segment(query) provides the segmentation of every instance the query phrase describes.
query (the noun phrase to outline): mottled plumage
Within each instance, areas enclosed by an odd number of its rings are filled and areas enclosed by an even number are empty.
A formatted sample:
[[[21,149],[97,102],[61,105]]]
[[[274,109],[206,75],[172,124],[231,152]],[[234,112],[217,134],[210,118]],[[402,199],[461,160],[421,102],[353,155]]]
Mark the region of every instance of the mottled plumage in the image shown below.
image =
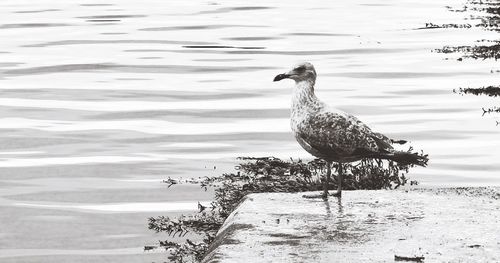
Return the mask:
[[[353,116],[343,112],[331,110],[312,95],[313,101],[301,100],[300,95],[295,94],[300,97],[295,99],[292,107],[291,122],[291,127],[299,144],[310,153],[316,157],[337,162],[351,162],[361,159],[363,155],[377,153],[387,153],[393,150],[389,139],[381,134],[375,133],[367,126]],[[294,102],[298,99],[298,103]]]
[[[350,162],[358,160],[367,154],[386,153],[393,151],[390,139],[378,133],[373,132],[370,128],[353,116],[339,110],[333,109],[319,100],[314,93],[314,83],[315,77],[297,82],[293,96],[291,114],[291,127],[296,139],[303,148],[316,157],[331,161],[340,162]]]

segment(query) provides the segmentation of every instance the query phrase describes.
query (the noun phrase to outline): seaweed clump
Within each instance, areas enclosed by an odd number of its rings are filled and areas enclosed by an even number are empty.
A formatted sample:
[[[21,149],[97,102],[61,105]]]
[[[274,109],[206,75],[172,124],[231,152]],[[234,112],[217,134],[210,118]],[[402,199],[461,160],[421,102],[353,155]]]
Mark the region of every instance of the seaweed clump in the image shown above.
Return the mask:
[[[494,42],[497,44],[489,45],[467,46],[458,46],[456,47],[448,46],[435,50],[439,53],[455,53],[459,52],[464,53],[463,57],[458,59],[460,62],[463,58],[482,59],[493,59],[498,60],[500,57],[500,43]]]
[[[485,95],[491,97],[496,97],[500,96],[500,86],[486,86],[488,87],[472,88],[461,88],[457,90],[452,90],[456,93],[462,94],[470,94],[478,96],[483,95]],[[485,114],[494,113],[500,113],[500,107],[494,107],[486,108],[482,108],[483,113],[483,117]],[[497,121],[498,126],[500,122]]]
[[[451,7],[447,7],[453,12],[470,12],[470,20],[479,21],[473,26],[489,31],[500,33],[500,2],[497,0],[468,0],[462,9],[454,9]],[[500,38],[488,40],[484,39],[476,40],[477,45],[449,46],[445,46],[441,49],[437,49],[436,52],[448,54],[451,53],[460,53],[461,57],[456,60],[461,61],[465,59],[480,59],[484,60],[491,59],[497,60],[500,59]],[[460,88],[458,92],[454,89],[454,93],[480,95],[486,95],[492,97],[500,96],[500,86],[486,86],[488,87],[470,88]],[[482,108],[483,112],[483,116],[488,113],[500,112],[500,107],[492,107],[490,108]],[[444,28],[442,27],[431,23],[427,23],[426,28]],[[498,70],[491,70],[491,73],[498,73]],[[470,28],[458,26],[454,28]],[[500,123],[497,120],[497,125]],[[452,26],[445,26],[448,28]]]
[[[486,86],[488,87],[474,88],[461,88],[457,91],[461,94],[465,94],[482,95],[486,95],[492,97],[496,97],[500,96],[500,86]]]
[[[496,0],[483,0],[479,1],[471,0],[460,10],[454,10],[449,7],[450,10],[454,12],[471,12],[470,19],[473,20],[480,21],[474,26],[482,29],[490,31],[500,32],[500,3]],[[480,59],[493,59],[498,60],[500,57],[500,40],[486,40],[477,40],[477,42],[484,42],[491,43],[490,45],[458,46],[445,46],[441,49],[437,49],[436,52],[441,53],[463,53],[462,57],[457,60],[461,61],[465,58]],[[436,25],[432,23],[427,23],[425,29],[448,28],[460,28],[464,29],[471,28],[470,24],[463,25],[455,24]]]
[[[171,218],[162,216],[149,218],[149,229],[159,232],[167,233],[171,240],[159,241],[155,247],[166,249],[169,253],[168,259],[172,262],[180,263],[191,262],[200,262],[209,249],[224,221],[238,205],[244,196],[253,193],[276,192],[296,192],[322,190],[322,176],[326,171],[326,162],[319,159],[308,162],[291,159],[287,161],[272,157],[255,158],[247,157],[240,157],[241,163],[237,166],[235,172],[213,177],[208,177],[183,181],[170,178],[163,181],[171,186],[182,183],[198,184],[205,190],[210,187],[214,189],[215,196],[210,205],[205,206],[198,204],[199,212],[193,215]],[[413,165],[400,165],[392,161],[385,161],[373,159],[366,159],[352,164],[343,164],[343,169],[346,174],[343,184],[344,189],[394,189],[406,184],[410,180],[405,176]],[[186,233],[192,233],[193,239],[186,238]],[[332,181],[330,188],[336,187],[336,182]],[[338,165],[332,168],[338,170]],[[411,185],[417,183],[411,180]],[[152,247],[148,245],[148,250]],[[421,153],[422,156],[428,156]],[[412,151],[411,147],[408,151]]]

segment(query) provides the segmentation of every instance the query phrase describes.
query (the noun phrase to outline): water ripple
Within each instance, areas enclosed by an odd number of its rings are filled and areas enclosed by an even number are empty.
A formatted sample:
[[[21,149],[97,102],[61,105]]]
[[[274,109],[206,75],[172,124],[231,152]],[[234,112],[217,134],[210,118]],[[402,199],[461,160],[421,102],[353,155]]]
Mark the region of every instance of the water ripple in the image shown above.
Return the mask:
[[[282,35],[295,36],[337,36],[335,37],[342,36],[347,36],[345,37],[351,36],[355,36],[354,34],[338,33],[326,33],[308,32],[298,32],[294,33],[286,33]]]
[[[158,120],[136,119],[132,120],[80,121],[68,121],[50,120],[19,118],[1,118],[0,129],[30,129],[53,132],[97,131],[100,130],[117,130],[130,131],[148,134],[164,134],[179,135],[183,134],[190,135],[213,134],[252,132],[258,133],[261,132],[284,132],[289,130],[289,120],[284,118],[280,119],[271,119],[257,120],[253,119],[247,120],[238,120],[222,123],[183,123]]]
[[[271,40],[284,39],[281,37],[274,37],[268,36],[270,37],[235,37],[223,38],[223,40],[227,40],[244,41],[262,41]]]
[[[75,45],[84,45],[105,44],[158,44],[181,45],[211,45],[217,43],[211,42],[196,41],[168,40],[139,40],[135,39],[115,40],[90,40],[87,39],[83,40],[68,40],[56,41],[34,44],[24,45],[21,47],[45,47],[52,46]]]
[[[6,75],[17,76],[25,75],[44,74],[68,72],[89,72],[108,71],[113,70],[117,72],[140,73],[157,73],[162,74],[166,73],[177,74],[205,74],[225,72],[244,72],[265,70],[272,69],[276,69],[276,67],[256,66],[202,66],[180,65],[130,65],[110,63],[92,63],[90,64],[70,64],[24,68],[5,70],[2,73]]]
[[[313,56],[330,55],[363,54],[382,54],[397,53],[409,51],[413,49],[399,48],[358,48],[356,49],[348,49],[326,50],[297,50],[293,51],[277,50],[273,51],[269,50],[255,49],[257,50],[213,50],[209,49],[191,50],[181,50],[159,49],[133,49],[123,50],[126,52],[161,52],[184,53],[201,53],[224,54],[238,54],[261,55],[276,55],[299,56]]]
[[[212,122],[214,118],[250,119],[262,119],[283,118],[287,118],[290,114],[290,109],[271,109],[261,110],[257,109],[253,110],[233,110],[213,110],[203,111],[199,110],[193,111],[149,111],[127,112],[107,113],[94,115],[90,118],[97,119],[105,119],[109,120],[118,119],[132,119],[155,118],[165,116],[190,116],[200,118],[212,118]]]
[[[57,27],[70,26],[70,24],[60,23],[22,23],[18,24],[4,24],[0,25],[0,29],[11,29],[30,28],[38,28],[53,27]]]
[[[268,26],[248,25],[241,25],[233,24],[235,25],[227,24],[222,24],[220,25],[204,25],[182,26],[169,26],[165,27],[143,28],[138,30],[143,31],[170,31],[191,30],[207,30],[213,29],[234,28],[261,28],[266,27]]]
[[[145,15],[94,15],[90,16],[81,16],[76,18],[87,19],[112,19],[131,18],[137,18],[148,17]]]
[[[220,8],[213,10],[200,11],[200,12],[194,14],[192,15],[201,14],[214,14],[227,13],[237,11],[248,11],[261,10],[272,9],[272,7],[258,6],[243,6],[241,7],[234,7]]]
[[[452,71],[450,72],[346,72],[332,73],[322,74],[325,76],[343,77],[354,78],[358,78],[389,79],[398,79],[421,78],[436,78],[449,77],[469,75],[489,75],[489,72],[465,71]],[[395,94],[399,93],[396,90]],[[442,91],[436,91],[439,92],[444,92]]]
[[[114,6],[114,4],[108,4],[98,3],[94,3],[92,4],[80,4],[80,6],[92,7],[95,6]]]
[[[44,9],[40,10],[30,10],[16,11],[13,13],[37,13],[50,12],[61,11],[61,9]]]
[[[214,45],[193,45],[189,46],[183,46],[183,48],[187,48],[210,49],[265,49],[265,47],[258,47],[232,46]]]

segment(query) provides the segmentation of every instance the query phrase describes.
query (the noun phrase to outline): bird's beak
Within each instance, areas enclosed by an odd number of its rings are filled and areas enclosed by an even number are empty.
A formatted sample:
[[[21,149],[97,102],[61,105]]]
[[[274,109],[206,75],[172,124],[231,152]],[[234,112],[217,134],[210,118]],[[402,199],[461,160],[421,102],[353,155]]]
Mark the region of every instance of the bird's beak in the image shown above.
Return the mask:
[[[275,81],[273,82],[279,81],[283,79],[289,78],[291,75],[287,74],[280,74],[276,76],[273,81]]]

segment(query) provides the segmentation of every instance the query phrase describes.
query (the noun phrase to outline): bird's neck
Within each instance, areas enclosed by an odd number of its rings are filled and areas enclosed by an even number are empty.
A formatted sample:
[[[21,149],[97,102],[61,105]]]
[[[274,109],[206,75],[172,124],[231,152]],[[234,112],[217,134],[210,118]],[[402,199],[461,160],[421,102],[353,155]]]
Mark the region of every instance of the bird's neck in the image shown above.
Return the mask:
[[[297,82],[294,91],[292,102],[292,110],[295,109],[301,108],[305,106],[309,106],[316,103],[317,99],[314,93],[314,86],[315,82],[311,79],[312,80],[305,80]]]

